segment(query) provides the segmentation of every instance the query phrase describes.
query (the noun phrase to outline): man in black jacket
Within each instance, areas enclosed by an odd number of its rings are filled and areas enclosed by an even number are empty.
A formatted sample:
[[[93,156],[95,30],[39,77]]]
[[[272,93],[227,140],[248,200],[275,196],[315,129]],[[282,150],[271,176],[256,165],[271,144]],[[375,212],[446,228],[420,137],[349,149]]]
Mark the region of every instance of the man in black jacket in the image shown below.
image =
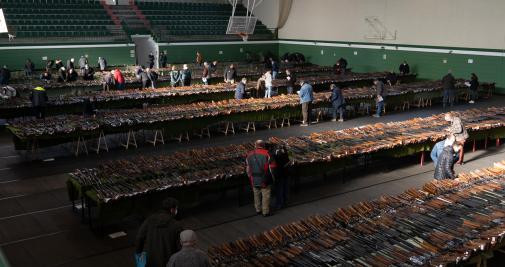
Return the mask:
[[[94,69],[87,64],[86,64],[83,71],[83,79],[86,80],[93,80],[94,78]]]
[[[46,92],[44,88],[39,86],[33,89],[31,93],[30,98],[34,112],[35,115],[37,119],[41,119],[45,118],[45,109],[47,105],[48,97]]]
[[[454,172],[454,156],[455,150],[454,152],[453,144],[447,144],[447,143],[443,145],[446,145],[443,149],[437,160],[437,164],[435,168],[434,177],[436,179],[452,179],[456,178],[456,176]]]
[[[178,200],[171,198],[163,200],[162,207],[162,211],[147,218],[141,226],[136,238],[136,253],[139,254],[146,252],[146,256],[147,262],[146,267],[165,267],[171,256],[181,248],[179,236],[183,229],[179,222],[174,219],[177,214]]]
[[[227,68],[225,69],[224,78],[224,82],[229,83],[234,83],[237,77],[237,73],[235,67],[234,69],[234,64],[232,64]]]
[[[7,85],[11,77],[11,75],[10,71],[5,64],[0,70],[0,85]]]
[[[448,74],[447,74],[442,78],[443,96],[443,108],[444,108],[448,105],[453,106],[454,100],[454,89],[456,80],[455,79],[450,70],[449,69]]]
[[[399,67],[399,71],[401,75],[406,75],[410,73],[410,68],[407,62],[405,60]]]
[[[31,77],[35,69],[34,63],[29,59],[27,59],[24,67],[25,75],[27,77]]]
[[[287,81],[286,85],[287,89],[287,94],[293,94],[294,90],[294,87],[296,83],[296,79],[295,75],[291,73],[289,69],[286,69],[286,77]]]
[[[164,51],[162,51],[160,56],[160,60],[161,68],[166,68],[168,59],[167,60],[167,56]]]
[[[332,92],[330,99],[331,105],[332,103],[333,113],[333,117],[332,121],[337,121],[337,110],[339,114],[339,118],[338,120],[339,122],[343,122],[344,105],[345,103],[342,93],[340,88],[334,84],[330,84],[330,89]]]

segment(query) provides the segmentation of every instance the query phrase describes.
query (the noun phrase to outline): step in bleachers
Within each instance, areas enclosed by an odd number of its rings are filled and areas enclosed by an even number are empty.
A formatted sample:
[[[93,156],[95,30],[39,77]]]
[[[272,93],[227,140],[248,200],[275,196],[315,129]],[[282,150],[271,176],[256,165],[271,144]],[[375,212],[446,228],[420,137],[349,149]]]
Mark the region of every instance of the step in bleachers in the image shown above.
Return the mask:
[[[17,38],[40,38],[63,37],[95,37],[108,36],[112,35],[108,27],[114,24],[99,1],[89,0],[0,0],[0,6],[4,11],[9,32],[15,34]]]
[[[171,36],[190,36],[194,35],[205,36],[225,36],[229,18],[232,12],[232,6],[228,4],[208,3],[180,2],[146,2],[137,0],[136,4],[148,21],[163,34],[167,34]],[[254,35],[263,35],[272,38],[273,36],[271,31],[267,29],[265,25],[258,21]],[[242,6],[237,6],[235,14],[241,16],[246,15],[246,9]],[[162,40],[165,36],[160,36]]]

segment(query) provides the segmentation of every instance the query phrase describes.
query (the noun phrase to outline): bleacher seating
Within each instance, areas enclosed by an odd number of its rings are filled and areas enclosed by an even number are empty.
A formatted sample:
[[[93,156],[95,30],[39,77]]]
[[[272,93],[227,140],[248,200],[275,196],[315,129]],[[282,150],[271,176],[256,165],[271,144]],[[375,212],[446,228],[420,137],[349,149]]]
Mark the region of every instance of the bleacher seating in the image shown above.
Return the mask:
[[[228,21],[232,11],[232,6],[228,4],[184,2],[150,2],[136,1],[136,4],[143,14],[150,22],[152,26],[164,35],[175,36],[209,36],[224,36],[226,32]],[[267,38],[272,38],[272,32],[266,28],[267,27],[258,21],[254,35],[261,35]],[[237,6],[236,15],[242,16],[246,14],[246,9],[242,6]]]
[[[110,27],[114,27],[114,23],[110,18],[99,1],[87,0],[0,0],[0,8],[3,8],[10,33],[16,34],[16,38],[53,38],[64,37],[83,38],[111,36]]]

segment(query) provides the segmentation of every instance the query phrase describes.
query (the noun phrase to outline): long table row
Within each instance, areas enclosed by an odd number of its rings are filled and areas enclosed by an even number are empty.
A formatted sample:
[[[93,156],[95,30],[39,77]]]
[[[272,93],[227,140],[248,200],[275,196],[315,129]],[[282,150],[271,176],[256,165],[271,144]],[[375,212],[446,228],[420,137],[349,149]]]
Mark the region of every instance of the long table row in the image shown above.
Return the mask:
[[[228,184],[233,185],[243,183],[245,176],[244,155],[254,147],[252,143],[189,150],[166,155],[147,157],[137,157],[133,159],[108,162],[92,169],[79,169],[72,173],[68,183],[69,196],[73,200],[86,197],[91,205],[99,207],[98,217],[114,214],[111,210],[121,213],[129,209],[124,207],[118,211],[117,207],[133,200],[140,201],[148,199],[154,194],[165,194],[187,189],[191,185],[198,185],[199,188],[214,184]],[[293,137],[285,139],[271,138],[269,142],[277,146],[286,146],[291,160],[291,166],[300,175],[306,174],[315,175],[316,170],[327,171],[344,166],[348,161],[365,154],[399,157],[423,151],[429,151],[433,143],[444,138],[447,125],[442,114],[434,116],[384,124],[380,123],[342,130],[313,133],[308,136]],[[459,114],[473,139],[505,137],[505,108],[489,108],[487,109],[472,109]]]
[[[98,87],[102,85],[103,73],[101,72],[95,72],[95,80],[83,80],[79,79],[73,82],[56,82],[57,73],[53,73],[53,79],[49,84],[39,80],[33,79],[16,80],[11,82],[11,86],[20,91],[25,91],[30,90],[36,86],[45,86],[45,88],[49,90],[56,89],[66,89],[81,88]],[[224,69],[233,63],[238,74],[238,77],[245,77],[257,79],[267,71],[263,64],[257,63],[230,62],[220,63],[219,69],[209,75],[212,82],[218,82],[223,80]],[[297,74],[308,73],[326,73],[333,72],[333,67],[321,66],[309,64],[304,64],[302,65],[283,65],[283,70],[289,68],[292,72]],[[129,67],[119,68],[124,76],[128,88],[140,87],[140,83],[136,79],[133,66]],[[163,69],[158,69],[157,71],[159,75],[158,80],[159,83],[170,81],[170,69],[167,68]],[[202,72],[202,68],[200,66],[192,68],[192,78],[193,82],[201,83]],[[178,70],[183,69],[180,66]]]
[[[192,86],[176,87],[164,87],[155,89],[137,90],[111,91],[89,91],[84,94],[74,95],[68,95],[50,96],[47,108],[47,113],[54,115],[61,114],[82,113],[84,102],[89,100],[98,109],[129,108],[140,108],[144,103],[153,104],[183,104],[201,101],[216,101],[233,98],[233,93],[237,85],[221,83],[207,86],[201,84],[197,84]],[[381,72],[376,73],[350,73],[343,75],[320,75],[301,77],[298,79],[305,79],[316,86],[327,85],[331,83],[342,84],[354,84],[362,82],[370,81],[376,78],[384,79],[387,73]],[[0,105],[0,118],[12,118],[32,115],[31,103],[27,95],[3,101]],[[250,81],[247,85],[247,90],[252,96],[261,95],[262,91],[257,91],[257,82]],[[276,88],[285,88],[287,80],[275,80],[273,83]],[[416,75],[408,75],[401,78],[404,81],[411,81]]]
[[[77,136],[95,136],[101,133],[105,134],[127,132],[131,130],[150,129],[160,129],[171,128],[174,135],[183,131],[199,130],[207,126],[220,121],[243,122],[267,120],[274,115],[280,118],[289,118],[300,114],[298,95],[282,95],[270,98],[254,98],[238,100],[233,99],[216,102],[201,102],[190,104],[153,107],[142,109],[118,110],[100,113],[96,116],[90,117],[84,117],[76,115],[70,115],[50,117],[43,120],[17,121],[7,127],[19,142],[33,139],[57,141],[59,138],[62,142]],[[392,105],[395,101],[412,99],[422,94],[429,94],[440,95],[441,83],[437,82],[422,82],[395,86],[388,88],[388,102]],[[348,103],[359,102],[373,102],[376,94],[374,89],[369,87],[345,89],[343,94]],[[330,92],[314,93],[314,106],[329,106],[328,100]],[[175,123],[179,127],[172,127]]]
[[[505,160],[491,167],[460,174],[457,180],[435,180],[424,185],[420,190],[410,189],[396,196],[384,196],[372,201],[361,202],[345,208],[339,208],[333,213],[322,215],[315,215],[296,222],[278,226],[259,234],[247,238],[210,248],[208,252],[214,266],[403,266],[450,266],[464,263],[473,257],[499,249],[505,245],[505,204],[502,200],[505,196]]]

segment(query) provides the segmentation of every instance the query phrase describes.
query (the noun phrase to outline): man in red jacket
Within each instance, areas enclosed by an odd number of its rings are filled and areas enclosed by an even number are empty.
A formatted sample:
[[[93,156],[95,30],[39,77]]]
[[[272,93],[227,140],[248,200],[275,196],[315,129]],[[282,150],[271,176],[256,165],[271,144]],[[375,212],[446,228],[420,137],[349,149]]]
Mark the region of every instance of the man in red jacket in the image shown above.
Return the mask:
[[[125,88],[125,81],[124,77],[121,72],[119,68],[116,68],[114,71],[114,78],[117,90],[124,90]]]
[[[271,190],[274,177],[273,176],[273,172],[276,167],[276,164],[274,159],[265,147],[265,142],[262,140],[257,140],[255,144],[255,149],[247,154],[246,160],[247,168],[247,173],[250,180],[254,195],[254,203],[257,214],[261,214],[265,217],[270,216],[270,206]]]

